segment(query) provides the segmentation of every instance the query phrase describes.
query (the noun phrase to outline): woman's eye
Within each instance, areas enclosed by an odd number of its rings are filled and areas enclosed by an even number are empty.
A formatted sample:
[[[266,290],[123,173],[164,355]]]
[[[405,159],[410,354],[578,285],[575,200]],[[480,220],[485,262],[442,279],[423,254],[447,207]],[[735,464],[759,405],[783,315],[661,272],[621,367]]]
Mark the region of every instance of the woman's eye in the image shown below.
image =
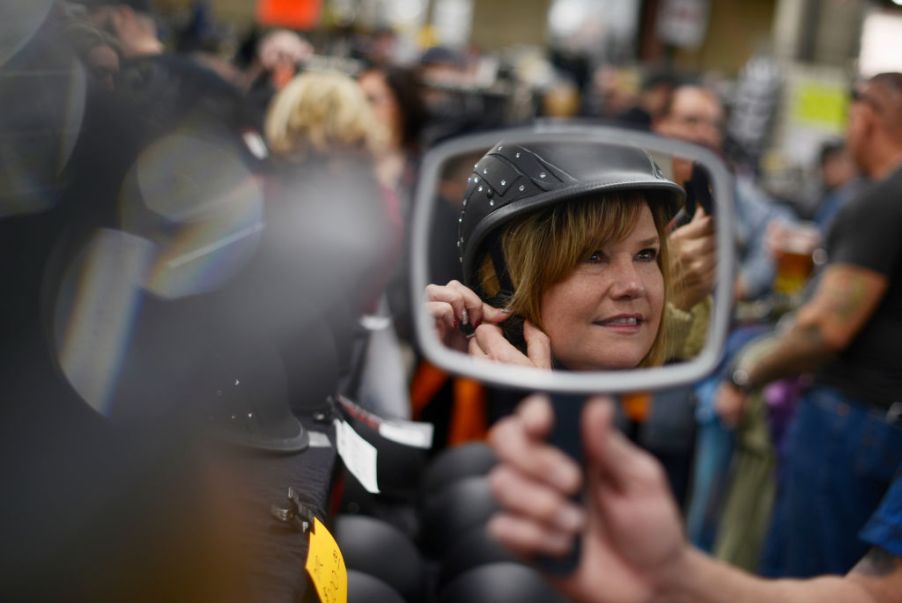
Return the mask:
[[[592,253],[586,260],[587,263],[601,263],[605,258],[605,254],[601,251],[597,250]]]
[[[642,250],[638,253],[636,257],[638,261],[652,262],[656,260],[658,255],[658,250],[655,248],[648,248]]]

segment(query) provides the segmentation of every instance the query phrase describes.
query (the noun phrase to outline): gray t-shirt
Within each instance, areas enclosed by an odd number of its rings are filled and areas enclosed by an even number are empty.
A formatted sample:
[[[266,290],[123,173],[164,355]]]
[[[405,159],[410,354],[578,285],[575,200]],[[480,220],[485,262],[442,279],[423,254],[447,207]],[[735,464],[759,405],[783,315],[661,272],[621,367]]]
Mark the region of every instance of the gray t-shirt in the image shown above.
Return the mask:
[[[839,358],[823,369],[818,376],[818,382],[838,388],[852,398],[880,408],[886,408],[896,401],[902,402],[902,167],[887,178],[867,186],[840,211],[827,238],[828,257],[831,264],[850,264],[875,271],[887,277],[889,286],[874,314]]]

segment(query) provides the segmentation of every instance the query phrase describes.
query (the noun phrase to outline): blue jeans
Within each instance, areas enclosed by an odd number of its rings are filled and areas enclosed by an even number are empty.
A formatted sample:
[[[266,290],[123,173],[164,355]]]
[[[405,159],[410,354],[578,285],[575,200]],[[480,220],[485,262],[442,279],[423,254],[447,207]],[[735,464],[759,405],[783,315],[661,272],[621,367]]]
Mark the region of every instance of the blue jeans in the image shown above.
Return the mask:
[[[687,538],[698,548],[709,553],[713,552],[722,511],[731,480],[730,472],[735,442],[734,429],[723,424],[715,411],[715,395],[731,366],[736,353],[751,341],[767,332],[770,327],[763,325],[739,327],[732,331],[727,339],[724,357],[714,373],[696,385],[696,393],[698,400],[696,417],[698,424],[694,468],[687,514]]]
[[[888,423],[885,414],[845,397],[840,391],[825,387],[816,387],[805,395],[789,427],[784,444],[785,465],[781,468],[774,512],[762,558],[761,574],[771,577],[808,577],[828,573],[845,574],[867,551],[868,545],[858,539],[858,533],[878,506],[902,461],[902,425]]]
[[[713,553],[720,519],[730,480],[730,468],[734,447],[734,431],[722,424],[719,418],[715,416],[700,424],[698,428],[696,453],[691,497],[686,520],[687,536],[692,544],[701,550],[709,553]]]

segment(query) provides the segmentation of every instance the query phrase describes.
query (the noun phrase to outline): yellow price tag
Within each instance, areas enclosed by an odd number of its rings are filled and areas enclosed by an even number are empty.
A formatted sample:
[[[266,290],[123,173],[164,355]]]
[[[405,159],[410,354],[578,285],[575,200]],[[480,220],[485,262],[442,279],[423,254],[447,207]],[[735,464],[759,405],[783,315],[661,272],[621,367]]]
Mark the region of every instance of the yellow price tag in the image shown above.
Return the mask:
[[[310,533],[308,552],[305,568],[315,588],[321,603],[347,603],[348,582],[346,566],[337,543],[331,534],[318,518],[314,518],[313,528]]]

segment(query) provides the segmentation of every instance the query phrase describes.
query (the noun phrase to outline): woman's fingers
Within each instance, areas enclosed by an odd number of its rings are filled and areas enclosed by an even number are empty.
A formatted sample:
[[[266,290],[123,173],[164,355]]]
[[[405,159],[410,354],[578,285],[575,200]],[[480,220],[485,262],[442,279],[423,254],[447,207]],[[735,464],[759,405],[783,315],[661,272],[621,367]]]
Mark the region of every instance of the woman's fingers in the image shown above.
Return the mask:
[[[551,370],[551,353],[550,340],[546,334],[537,327],[528,321],[524,321],[524,338],[527,344],[527,355],[532,364],[538,368],[547,369]]]
[[[500,308],[496,308],[488,304],[482,303],[482,309],[481,322],[496,324],[503,322],[509,318],[512,315],[508,309]],[[479,321],[473,326],[479,326]]]
[[[499,327],[491,324],[483,324],[477,327],[470,341],[470,348],[476,356],[484,357],[497,362],[516,364],[545,369],[551,369],[551,353],[550,342],[546,334],[530,323],[525,320],[524,325],[524,336],[527,346],[527,355],[508,341]]]
[[[459,324],[452,306],[445,302],[427,302],[427,310],[433,318],[438,339],[447,347],[464,353],[467,352],[467,340],[463,332],[458,329]]]
[[[431,301],[427,303],[427,310],[440,328],[440,333],[445,329],[452,329],[457,326],[454,308],[451,304],[444,302]]]
[[[468,324],[468,320],[467,299],[465,294],[458,288],[452,286],[453,281],[447,285],[443,286],[431,284],[426,286],[426,295],[427,303],[434,302],[443,302],[451,306],[455,317],[459,324]]]
[[[427,286],[426,293],[427,301],[440,301],[450,304],[454,309],[454,314],[460,325],[477,327],[484,322],[496,324],[505,320],[510,316],[509,312],[496,308],[484,303],[476,293],[458,281],[454,280],[443,286],[431,284]]]
[[[475,348],[486,357],[496,362],[532,366],[530,359],[506,339],[501,329],[496,325],[484,323],[476,328],[470,341],[471,349]]]
[[[475,292],[456,280],[452,280],[445,286],[460,296],[461,302],[463,307],[460,316],[462,325],[469,326],[476,326],[482,323],[484,314],[483,307],[486,306],[481,299]]]

